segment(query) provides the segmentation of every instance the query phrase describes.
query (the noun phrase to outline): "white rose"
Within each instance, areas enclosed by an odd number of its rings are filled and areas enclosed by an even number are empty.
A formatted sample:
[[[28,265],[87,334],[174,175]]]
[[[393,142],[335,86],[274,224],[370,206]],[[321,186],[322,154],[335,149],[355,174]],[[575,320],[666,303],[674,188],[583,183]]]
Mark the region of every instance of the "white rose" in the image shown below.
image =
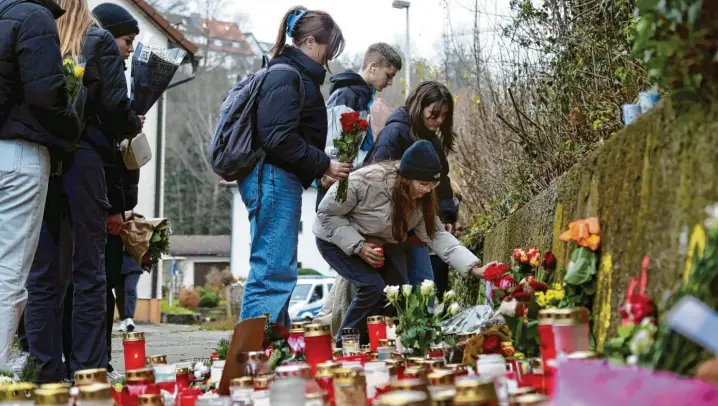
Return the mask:
[[[627,364],[630,366],[636,366],[638,363],[638,357],[635,355],[629,355],[626,359]]]
[[[650,348],[653,342],[653,337],[649,331],[641,329],[635,334],[633,338],[629,344],[629,348],[632,354],[638,355],[646,353]]]
[[[402,292],[405,297],[410,297],[413,291],[413,286],[408,284],[406,284],[402,286]]]
[[[454,302],[454,303],[451,304],[449,308],[449,314],[452,316],[458,314],[461,309],[460,305],[459,304]]]
[[[387,297],[390,301],[395,301],[398,297],[399,291],[399,287],[397,286],[387,286],[384,288],[384,292]]]
[[[454,291],[453,290],[449,290],[444,293],[444,301],[449,301],[455,298],[456,295]]]
[[[421,294],[427,297],[431,297],[434,296],[435,292],[435,285],[433,281],[429,280],[424,280],[420,286],[420,290]]]

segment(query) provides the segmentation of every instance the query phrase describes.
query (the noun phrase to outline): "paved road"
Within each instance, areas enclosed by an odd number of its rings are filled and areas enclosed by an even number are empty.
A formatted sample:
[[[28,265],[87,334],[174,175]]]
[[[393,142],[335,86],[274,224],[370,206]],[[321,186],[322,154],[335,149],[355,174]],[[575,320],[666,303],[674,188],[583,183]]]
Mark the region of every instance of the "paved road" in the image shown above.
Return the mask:
[[[181,362],[193,358],[206,358],[210,356],[220,339],[230,337],[231,331],[208,331],[200,330],[199,326],[192,326],[165,324],[159,325],[137,325],[135,331],[145,332],[146,352],[147,356],[162,354],[167,355],[169,363]],[[117,372],[124,372],[123,350],[121,333],[117,329],[119,325],[115,324],[113,329],[112,350],[112,364]]]

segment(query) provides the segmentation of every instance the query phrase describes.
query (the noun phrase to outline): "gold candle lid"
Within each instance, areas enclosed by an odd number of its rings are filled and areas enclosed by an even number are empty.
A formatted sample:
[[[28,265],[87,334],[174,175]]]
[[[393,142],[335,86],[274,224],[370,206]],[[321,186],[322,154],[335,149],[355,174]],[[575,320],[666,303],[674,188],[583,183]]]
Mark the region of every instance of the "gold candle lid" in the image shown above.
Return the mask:
[[[243,376],[245,377],[241,377],[235,378],[230,381],[230,385],[231,387],[240,388],[253,388],[254,386],[254,378],[250,376]]]
[[[304,325],[304,337],[316,337],[320,336],[331,335],[330,327],[331,326],[317,323],[313,323]]]
[[[375,324],[386,323],[386,316],[371,316],[367,318],[367,324]]]
[[[82,400],[108,400],[112,399],[112,386],[107,383],[98,383],[79,387],[79,394],[78,398]]]
[[[553,320],[553,325],[575,325],[584,324],[588,323],[588,311],[586,308],[578,307],[579,308],[563,309],[559,309],[554,311]]]
[[[406,359],[407,363],[407,366],[411,366],[420,365],[426,360],[426,358],[420,357],[410,357]]]
[[[325,377],[332,377],[334,370],[341,367],[341,363],[330,361],[326,362],[320,363],[316,366],[316,378]]]
[[[445,364],[446,363],[442,360],[444,359],[439,359],[433,358],[435,359],[427,359],[422,361],[419,365],[421,365],[426,366],[429,370],[442,369]]]
[[[255,390],[265,390],[269,388],[269,384],[273,381],[273,376],[269,375],[260,375],[262,376],[258,376],[253,379],[254,383],[254,386]]]
[[[374,352],[370,352],[369,355],[371,361],[377,361],[379,360],[379,356],[378,353]]]
[[[533,393],[534,394],[529,394],[517,397],[514,401],[514,405],[543,405],[548,404],[549,398],[541,394]]]
[[[457,381],[455,385],[456,391],[455,404],[469,404],[475,402],[482,402],[497,401],[497,395],[493,381],[487,380],[479,379],[473,378],[464,379]]]
[[[265,362],[267,361],[267,357],[265,351],[252,351],[246,352],[239,353],[238,358],[240,362],[251,363],[256,363],[254,364]]]
[[[146,357],[146,363],[148,366],[157,365],[166,365],[167,363],[167,356],[165,355],[151,355]]]
[[[428,382],[424,379],[402,379],[391,382],[391,391],[412,390],[428,393]]]
[[[291,323],[290,332],[293,333],[299,333],[304,331],[304,326],[308,323],[306,322],[293,322]]]
[[[153,379],[153,375],[154,375],[152,370],[148,368],[143,368],[139,369],[131,370],[126,371],[125,376],[126,382],[130,383],[134,383]]]
[[[365,384],[365,377],[362,369],[356,368],[336,368],[333,370],[334,384]]]
[[[381,395],[375,400],[374,405],[385,406],[424,406],[428,404],[428,397],[426,393],[421,391],[399,390],[400,391],[395,391]]]
[[[36,388],[36,385],[26,382],[20,382],[2,386],[0,386],[0,401],[33,401],[35,397],[34,392]]]
[[[431,391],[431,396],[432,406],[453,406],[456,394],[456,390],[452,387],[452,388],[443,389],[436,391]]]
[[[95,369],[89,369],[76,371],[74,375],[75,383],[76,386],[80,386],[87,385],[95,383],[108,383],[107,374],[107,370],[103,368],[97,368]]]
[[[68,383],[62,382],[58,382],[56,383],[48,383],[42,384],[40,385],[40,389],[65,389],[65,388],[69,390],[72,386]]]
[[[181,368],[176,368],[176,374],[189,374],[189,368],[187,367],[179,367]]]
[[[595,352],[591,351],[577,351],[579,352],[574,352],[569,354],[567,357],[570,359],[598,359],[599,355]]]
[[[453,385],[455,381],[455,375],[453,371],[447,370],[438,369],[430,373],[429,373],[427,377],[429,382],[431,386],[444,385]]]
[[[444,368],[452,371],[456,374],[461,374],[465,372],[466,372],[466,366],[462,364],[454,363],[456,364],[445,364]]]
[[[416,365],[409,367],[405,368],[404,372],[404,376],[411,378],[417,378],[426,379],[428,374],[428,368],[424,365]]]
[[[342,348],[337,348],[333,350],[333,356],[334,358],[338,358],[342,357],[344,353]]]
[[[137,406],[162,406],[162,401],[161,396],[158,394],[142,394],[137,396]]]
[[[388,347],[389,345],[389,340],[384,338],[380,339],[378,339],[378,347]]]
[[[396,351],[391,353],[391,359],[398,360],[404,360],[404,355],[400,352],[399,352]]]
[[[67,388],[52,388],[54,389],[39,388],[34,391],[35,401],[35,405],[49,405],[68,404],[70,398],[69,389]]]
[[[555,315],[556,309],[541,309],[543,310],[539,310],[537,318],[539,324],[552,324]]]
[[[128,332],[123,334],[123,341],[136,341],[143,340],[145,339],[144,334],[143,332]]]

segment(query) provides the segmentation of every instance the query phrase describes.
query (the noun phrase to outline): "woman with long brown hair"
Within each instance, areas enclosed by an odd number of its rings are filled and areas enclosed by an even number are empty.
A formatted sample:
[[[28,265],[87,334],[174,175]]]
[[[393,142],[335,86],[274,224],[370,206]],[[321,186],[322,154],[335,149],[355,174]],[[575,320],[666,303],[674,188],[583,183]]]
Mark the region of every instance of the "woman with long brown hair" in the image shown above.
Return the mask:
[[[357,290],[340,328],[358,328],[364,342],[367,338],[366,317],[380,313],[385,284],[383,276],[384,255],[380,249],[384,244],[400,244],[406,242],[411,231],[462,275],[481,277],[485,270],[476,256],[460,244],[456,238],[445,230],[437,216],[435,189],[438,185],[442,167],[439,157],[430,141],[420,140],[407,149],[399,162],[387,162],[371,165],[353,172],[349,178],[347,200],[341,203],[336,201],[337,185],[332,186],[318,208],[317,217],[313,230],[320,253],[338,274],[352,283]]]
[[[142,131],[141,119],[131,111],[124,71],[124,63],[113,35],[97,26],[85,0],[58,0],[58,4],[67,12],[57,21],[62,54],[67,58],[83,57],[86,64],[83,81],[87,91],[84,118],[85,128],[75,152],[57,186],[58,193],[48,196],[40,241],[27,284],[28,300],[25,316],[25,328],[31,356],[41,369],[37,378],[40,383],[61,381],[78,370],[94,368],[105,368],[107,363],[105,328],[106,297],[105,248],[108,232],[108,220],[115,205],[119,205],[119,214],[124,209],[119,185],[120,198],[114,195],[118,185],[107,183],[105,167],[118,165],[117,144],[125,137],[131,137]],[[68,362],[68,372],[62,361],[62,338],[63,302],[70,283],[74,289],[71,312],[67,311],[65,317],[71,317],[72,328],[72,349]],[[118,226],[110,221],[109,233],[118,233],[122,223],[122,214]],[[56,230],[49,220],[56,217],[61,220]]]
[[[288,304],[297,280],[297,250],[303,190],[325,174],[336,179],[345,179],[352,166],[330,159],[324,152],[328,128],[325,104],[320,88],[325,79],[327,63],[342,52],[344,40],[341,30],[328,13],[295,6],[287,12],[280,24],[276,42],[270,52],[272,57],[267,74],[259,91],[256,115],[256,143],[267,155],[248,176],[238,181],[240,194],[248,210],[251,238],[250,271],[242,300],[241,319],[258,317],[270,312],[270,319],[286,326],[290,324]],[[287,36],[292,39],[292,45],[286,43]]]

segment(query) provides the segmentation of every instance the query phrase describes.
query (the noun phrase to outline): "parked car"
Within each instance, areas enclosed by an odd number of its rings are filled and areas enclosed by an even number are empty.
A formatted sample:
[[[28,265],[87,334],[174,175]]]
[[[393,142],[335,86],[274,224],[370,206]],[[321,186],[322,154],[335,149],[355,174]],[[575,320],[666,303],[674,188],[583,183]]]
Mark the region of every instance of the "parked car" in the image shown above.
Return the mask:
[[[323,306],[333,286],[334,279],[321,276],[311,277],[313,276],[303,276],[298,279],[297,284],[290,299],[289,308],[289,315],[292,321],[311,321],[319,312]]]

